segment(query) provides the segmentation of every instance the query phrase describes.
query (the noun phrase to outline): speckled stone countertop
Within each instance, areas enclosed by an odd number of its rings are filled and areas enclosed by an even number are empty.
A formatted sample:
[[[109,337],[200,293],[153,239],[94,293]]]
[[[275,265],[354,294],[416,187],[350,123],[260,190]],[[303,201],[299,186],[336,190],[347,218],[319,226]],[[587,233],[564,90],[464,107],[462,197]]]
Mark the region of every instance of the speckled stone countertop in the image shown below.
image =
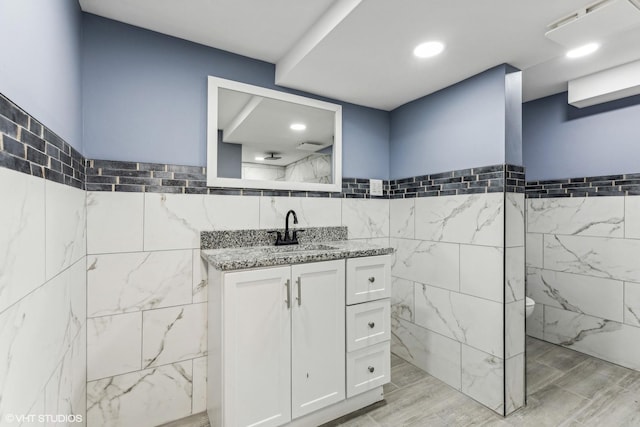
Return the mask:
[[[283,246],[255,246],[228,248],[201,250],[201,257],[217,269],[223,271],[274,266],[341,259],[389,254],[393,252],[392,248],[373,245],[362,241],[352,240],[338,240],[334,241],[305,243],[299,245]]]

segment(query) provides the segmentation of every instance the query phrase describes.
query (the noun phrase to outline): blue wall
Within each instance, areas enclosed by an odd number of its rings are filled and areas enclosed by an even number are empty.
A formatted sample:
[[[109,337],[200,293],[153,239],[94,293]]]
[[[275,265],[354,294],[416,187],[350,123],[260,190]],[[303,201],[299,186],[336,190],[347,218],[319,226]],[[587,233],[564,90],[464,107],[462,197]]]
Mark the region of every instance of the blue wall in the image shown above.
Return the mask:
[[[206,136],[207,76],[211,75],[261,86],[309,96],[301,92],[278,87],[274,84],[275,65],[145,30],[88,14],[83,14],[83,89],[85,155],[90,158],[196,165],[206,165]],[[342,103],[343,107],[343,176],[388,179],[389,128],[388,112]]]
[[[522,144],[522,72],[512,67],[508,66],[505,78],[505,127],[506,131],[505,136],[505,162],[509,164],[518,165],[523,165]]]
[[[390,178],[394,179],[438,172],[504,163],[505,159],[506,108],[505,77],[511,67],[501,65],[427,96],[401,106],[391,112],[390,129]]]
[[[77,1],[69,0],[0,0],[0,40],[2,40],[2,50],[0,62],[0,92],[52,130],[77,149],[82,152],[82,120],[80,76],[81,32],[81,12]]]
[[[541,180],[640,172],[640,95],[591,107],[580,109],[567,105],[567,92],[528,102],[523,105],[523,154],[527,180]]]

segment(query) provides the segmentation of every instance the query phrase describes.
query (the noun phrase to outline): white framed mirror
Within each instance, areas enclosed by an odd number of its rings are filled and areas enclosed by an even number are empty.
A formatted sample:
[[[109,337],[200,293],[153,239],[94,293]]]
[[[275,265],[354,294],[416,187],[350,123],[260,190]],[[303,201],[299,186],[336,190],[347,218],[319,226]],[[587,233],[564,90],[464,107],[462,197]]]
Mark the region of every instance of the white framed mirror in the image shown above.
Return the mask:
[[[283,190],[339,192],[342,186],[342,106],[335,104],[229,80],[208,76],[207,168],[207,187],[249,188]]]

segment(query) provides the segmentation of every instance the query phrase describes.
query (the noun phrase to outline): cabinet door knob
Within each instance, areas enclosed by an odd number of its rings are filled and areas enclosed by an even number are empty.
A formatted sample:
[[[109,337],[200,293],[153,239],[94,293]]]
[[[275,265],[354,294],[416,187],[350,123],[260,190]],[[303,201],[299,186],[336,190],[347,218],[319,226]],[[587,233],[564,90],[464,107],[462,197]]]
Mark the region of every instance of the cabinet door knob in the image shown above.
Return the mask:
[[[371,276],[373,277],[369,277],[368,280],[370,283],[374,283],[375,281],[375,277]]]
[[[375,369],[373,366],[369,366],[368,369],[369,372],[372,373],[376,370]]]
[[[369,322],[368,325],[370,328],[374,328],[375,327],[375,323],[373,322]]]

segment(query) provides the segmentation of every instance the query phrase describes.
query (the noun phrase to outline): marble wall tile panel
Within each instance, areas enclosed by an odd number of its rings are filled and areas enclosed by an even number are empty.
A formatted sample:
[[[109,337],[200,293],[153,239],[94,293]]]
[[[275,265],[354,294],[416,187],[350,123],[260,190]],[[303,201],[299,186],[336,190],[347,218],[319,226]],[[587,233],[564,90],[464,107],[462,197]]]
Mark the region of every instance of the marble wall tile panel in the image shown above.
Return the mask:
[[[524,352],[511,358],[507,359],[505,366],[506,386],[506,413],[507,415],[524,405],[525,401],[525,357]]]
[[[259,222],[259,197],[240,197],[219,195],[163,194],[145,193],[144,223],[144,250],[187,249],[196,249],[200,247],[200,231],[206,230],[227,229],[258,228]]]
[[[374,238],[356,239],[360,242],[380,247],[387,248],[391,247],[390,239],[387,237],[381,237],[379,238]]]
[[[527,269],[527,282],[530,296],[536,303],[603,318],[623,322],[623,305],[624,289],[623,282],[609,279],[531,268]]]
[[[302,159],[287,165],[285,169],[285,181],[301,182],[328,183],[332,183],[332,154],[327,154],[314,153]]]
[[[519,300],[505,305],[505,356],[507,359],[525,352],[525,300]]]
[[[637,259],[640,252],[640,240],[550,235],[544,235],[544,268],[550,270],[581,274],[598,277],[636,282],[640,282],[640,264]]]
[[[390,216],[390,201],[382,199],[344,199],[342,202],[342,225],[347,227],[349,239],[366,238],[377,238],[389,236]]]
[[[208,270],[207,262],[201,258],[200,249],[194,249],[192,253],[193,271],[192,283],[193,283],[193,303],[206,302],[207,300],[207,283]]]
[[[392,332],[391,351],[395,354],[458,390],[461,388],[461,366],[460,362],[461,344],[456,341],[430,331],[405,320],[392,317]]]
[[[540,339],[540,340],[544,340],[544,304],[536,303],[533,313],[525,319],[526,327],[526,334],[529,336]]]
[[[504,301],[504,265],[504,249],[499,247],[464,245],[460,245],[460,292],[499,302]]]
[[[48,280],[86,255],[86,191],[47,180],[45,184],[46,221],[45,234],[46,260],[46,276]]]
[[[207,352],[207,304],[202,303],[144,311],[142,319],[143,326],[142,351],[143,368],[147,368],[189,359],[205,356]]]
[[[526,266],[530,267],[543,268],[543,234],[527,233],[526,238]]]
[[[503,333],[503,304],[422,284],[416,282],[415,289],[415,324],[474,347],[491,354],[502,357],[504,348]]]
[[[290,217],[290,227],[304,228],[306,227],[341,226],[341,200],[336,198],[314,198],[292,197],[288,198],[278,197],[263,197],[259,197],[259,227],[249,227],[245,225],[239,228],[248,228],[277,229],[284,228],[286,215],[289,210],[295,210],[298,220],[298,224],[294,226],[292,217]]]
[[[192,360],[89,382],[87,386],[87,427],[109,427],[124,426],[151,427],[191,415],[192,401]]]
[[[485,353],[469,346],[462,344],[462,386],[461,391],[484,405],[497,412],[503,413],[504,409],[504,401],[503,397],[504,385],[504,363],[503,359],[493,355]]]
[[[523,246],[525,242],[525,201],[524,194],[518,193],[505,193],[505,243],[506,247],[516,247]]]
[[[412,322],[414,321],[414,282],[395,277],[392,277],[391,288],[391,310],[393,316]]]
[[[505,302],[507,303],[519,300],[524,299],[525,295],[525,248],[521,246],[521,247],[506,248],[505,263]]]
[[[3,202],[0,211],[0,274],[0,313],[45,282],[45,181],[41,179],[0,167],[0,197]]]
[[[415,232],[416,238],[425,240],[494,246],[502,246],[504,235],[504,197],[502,193],[491,193],[454,196],[416,198],[416,211]]]
[[[143,251],[143,231],[144,197],[143,193],[105,192],[97,192],[89,191],[87,195],[87,253],[92,254],[126,252]]]
[[[201,357],[199,358],[193,359],[193,390],[192,413],[195,414],[206,411],[207,369],[207,357]]]
[[[30,414],[45,414],[46,410],[45,405],[46,392],[44,390],[38,397],[27,413]],[[47,427],[45,422],[38,419],[32,422],[26,421],[27,422],[16,424],[20,427]],[[79,425],[81,426],[86,425],[86,422]],[[85,395],[86,398],[86,392]]]
[[[77,330],[78,322],[85,323],[87,316],[87,287],[86,264],[86,257],[85,256],[61,274],[67,282],[67,289],[69,289],[70,302],[66,307],[68,313],[68,317],[74,325],[71,330]]]
[[[562,197],[560,198],[528,199],[527,214],[528,231],[538,233],[568,235],[578,235],[604,237],[623,237],[624,231],[624,211],[625,197]]]
[[[86,368],[87,354],[86,325],[84,325],[73,341],[71,346],[47,383],[45,390],[45,409],[42,413],[52,415],[60,414],[81,416],[83,422],[75,422],[70,425],[86,426],[86,395],[87,373]],[[38,414],[36,411],[30,414]]]
[[[544,340],[557,344],[636,370],[640,370],[640,328],[608,320],[547,306],[545,306],[544,331]]]
[[[92,255],[87,258],[88,297],[87,302],[89,317],[115,314],[191,303],[193,290],[192,275],[192,250],[145,252],[98,255]]]
[[[407,199],[394,199],[390,201],[390,237],[407,238],[412,239],[415,235],[415,198],[411,198]]]
[[[396,250],[392,260],[392,265],[391,269],[392,275],[401,278],[453,290],[459,290],[459,245],[447,243],[402,239],[390,239],[391,246]]]
[[[58,367],[85,322],[86,287],[83,274],[78,273],[84,271],[84,258],[0,314],[0,396],[0,420],[7,413],[26,413],[42,392],[52,374]]]
[[[625,217],[625,237],[631,239],[640,239],[640,196],[625,196],[625,211],[624,213]]]
[[[640,284],[637,283],[625,282],[624,287],[625,291],[624,298],[624,323],[634,326],[640,327]]]
[[[142,368],[141,362],[142,356],[142,312],[129,313],[91,318],[87,319],[87,376],[89,381],[117,375],[139,370]]]

